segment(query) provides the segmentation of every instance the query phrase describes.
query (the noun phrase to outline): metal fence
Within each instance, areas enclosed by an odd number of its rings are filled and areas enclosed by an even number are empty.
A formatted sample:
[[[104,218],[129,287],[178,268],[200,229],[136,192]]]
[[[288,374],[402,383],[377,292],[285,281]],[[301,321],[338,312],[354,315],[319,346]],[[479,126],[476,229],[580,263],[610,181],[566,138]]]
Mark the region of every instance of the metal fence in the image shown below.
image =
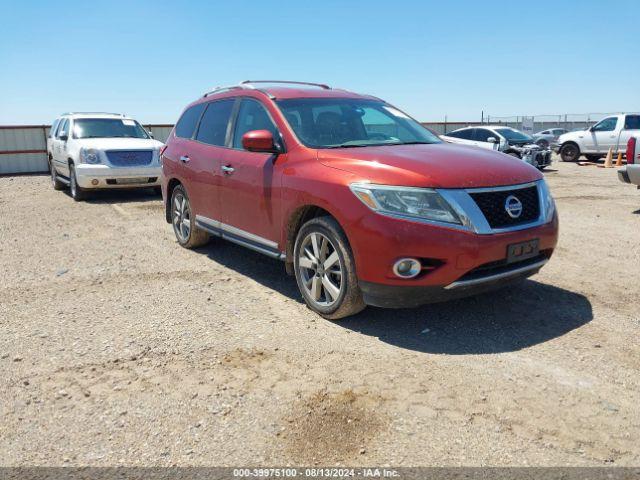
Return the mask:
[[[47,137],[50,129],[50,125],[23,125],[21,126],[0,126],[0,174],[15,174],[44,172],[48,171],[48,163],[46,147]],[[153,133],[154,137],[164,143],[174,125],[167,124],[155,124],[153,125],[145,125],[145,128]]]
[[[46,172],[48,168],[46,142],[50,125],[24,125],[22,126],[0,126],[0,174],[10,174]],[[591,125],[602,118],[612,114],[602,113],[591,113],[589,114],[571,114],[528,116],[514,116],[504,117],[488,116],[482,121],[460,121],[424,122],[423,125],[441,135],[462,127],[486,124],[497,124],[535,132],[551,128],[564,128],[568,130],[583,129]],[[168,124],[152,124],[144,126],[160,141],[165,142],[174,125]]]

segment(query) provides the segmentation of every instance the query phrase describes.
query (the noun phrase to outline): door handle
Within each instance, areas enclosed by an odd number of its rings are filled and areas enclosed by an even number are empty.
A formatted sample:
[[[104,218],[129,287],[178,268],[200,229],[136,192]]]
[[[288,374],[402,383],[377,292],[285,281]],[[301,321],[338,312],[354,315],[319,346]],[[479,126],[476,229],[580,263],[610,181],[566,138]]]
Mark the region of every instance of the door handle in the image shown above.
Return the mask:
[[[184,163],[188,163],[190,160],[189,156],[185,155],[180,157],[180,161]]]
[[[234,168],[228,165],[224,165],[226,166],[222,166],[221,169],[224,173],[228,175],[232,174],[235,170]]]

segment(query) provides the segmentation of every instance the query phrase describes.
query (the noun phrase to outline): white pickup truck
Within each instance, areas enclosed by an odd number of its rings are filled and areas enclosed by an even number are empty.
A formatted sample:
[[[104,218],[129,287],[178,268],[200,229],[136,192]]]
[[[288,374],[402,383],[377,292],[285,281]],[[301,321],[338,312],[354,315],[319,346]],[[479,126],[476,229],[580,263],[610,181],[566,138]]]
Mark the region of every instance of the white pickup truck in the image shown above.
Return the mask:
[[[566,133],[560,136],[555,151],[560,154],[563,161],[570,162],[577,161],[582,154],[589,160],[595,161],[605,156],[611,147],[614,153],[625,152],[628,141],[632,135],[640,135],[640,114],[619,114],[607,117],[585,130]]]
[[[636,184],[640,190],[640,135],[630,137],[627,145],[627,149],[626,153],[627,165],[618,170],[618,178],[622,183]]]

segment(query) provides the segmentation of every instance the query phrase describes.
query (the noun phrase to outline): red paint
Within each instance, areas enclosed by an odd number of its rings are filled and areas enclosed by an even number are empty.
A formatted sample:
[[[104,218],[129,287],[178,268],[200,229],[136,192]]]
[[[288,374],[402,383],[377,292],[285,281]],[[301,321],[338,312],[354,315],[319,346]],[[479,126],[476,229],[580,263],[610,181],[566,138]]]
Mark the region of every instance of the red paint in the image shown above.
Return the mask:
[[[497,152],[448,144],[389,146],[315,150],[300,143],[272,99],[262,92],[248,89],[234,89],[199,99],[193,104],[234,97],[248,97],[256,99],[267,109],[282,135],[287,151],[279,155],[204,145],[195,141],[178,138],[171,132],[163,158],[163,189],[166,193],[169,182],[180,181],[186,188],[195,214],[208,217],[275,242],[281,252],[291,251],[287,248],[289,226],[299,209],[306,206],[320,207],[330,213],[344,229],[355,256],[357,275],[361,280],[392,285],[447,285],[477,266],[505,258],[507,245],[539,237],[541,250],[553,251],[559,234],[557,216],[551,223],[535,228],[502,234],[484,235],[383,216],[367,208],[349,189],[349,183],[365,180],[380,184],[444,188],[488,187],[521,184],[538,180],[543,177],[534,167]],[[440,259],[445,263],[434,272],[411,281],[402,280],[392,276],[391,265],[399,257],[423,257]],[[310,97],[373,98],[339,90],[284,88],[264,89],[279,99]],[[252,132],[246,139],[245,148],[255,141],[266,142],[265,132]],[[228,165],[236,170],[230,175],[224,174],[220,168]],[[187,153],[191,161],[185,165],[177,160]]]

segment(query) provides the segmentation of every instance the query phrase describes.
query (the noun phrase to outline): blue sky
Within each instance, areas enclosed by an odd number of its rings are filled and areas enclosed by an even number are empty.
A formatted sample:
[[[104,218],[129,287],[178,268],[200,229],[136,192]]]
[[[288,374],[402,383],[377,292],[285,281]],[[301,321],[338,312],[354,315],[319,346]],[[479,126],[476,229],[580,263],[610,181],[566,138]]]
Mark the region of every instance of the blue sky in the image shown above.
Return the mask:
[[[0,32],[0,124],[47,123],[63,111],[101,110],[129,113],[145,123],[174,122],[184,106],[212,86],[231,84],[247,78],[290,79],[320,82],[382,97],[421,120],[479,120],[481,110],[493,115],[580,113],[640,110],[640,0],[526,1],[332,1],[160,1],[0,1],[2,28]]]

